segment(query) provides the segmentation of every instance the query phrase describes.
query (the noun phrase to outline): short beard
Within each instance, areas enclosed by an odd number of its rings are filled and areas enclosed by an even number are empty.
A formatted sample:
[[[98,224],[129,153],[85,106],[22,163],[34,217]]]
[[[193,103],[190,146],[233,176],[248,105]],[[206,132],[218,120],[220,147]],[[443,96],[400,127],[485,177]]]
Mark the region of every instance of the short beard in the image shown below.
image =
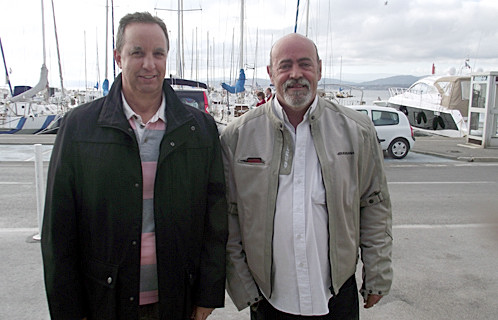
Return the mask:
[[[313,98],[310,87],[311,85],[308,80],[304,78],[300,78],[299,80],[287,80],[283,85],[283,97],[285,101],[291,108],[296,109],[301,109],[306,107],[311,103]],[[294,85],[298,84],[306,86],[308,89],[306,93],[298,93],[290,94],[287,92],[287,88]]]

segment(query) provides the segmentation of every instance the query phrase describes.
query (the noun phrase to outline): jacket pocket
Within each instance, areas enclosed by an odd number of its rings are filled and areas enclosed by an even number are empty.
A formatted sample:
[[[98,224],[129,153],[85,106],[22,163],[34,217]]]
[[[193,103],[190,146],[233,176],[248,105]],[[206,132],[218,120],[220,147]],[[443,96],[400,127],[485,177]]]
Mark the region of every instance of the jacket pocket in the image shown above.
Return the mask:
[[[85,285],[90,314],[89,319],[114,319],[117,317],[116,310],[117,297],[116,290],[116,286],[118,274],[118,266],[100,261],[96,260],[89,260],[83,264],[83,272],[85,276]]]

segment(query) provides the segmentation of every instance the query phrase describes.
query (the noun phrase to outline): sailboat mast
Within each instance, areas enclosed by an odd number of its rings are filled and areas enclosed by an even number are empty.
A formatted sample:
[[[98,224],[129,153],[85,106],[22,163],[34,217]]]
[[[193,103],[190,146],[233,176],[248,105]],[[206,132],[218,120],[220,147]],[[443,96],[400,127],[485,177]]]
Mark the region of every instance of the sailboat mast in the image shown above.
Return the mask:
[[[0,37],[0,47],[2,55],[5,71],[6,81],[9,87],[11,96],[13,96],[13,92],[12,87],[9,76],[9,73],[7,67],[5,56],[2,43]]]
[[[340,84],[342,84],[342,55],[340,58]]]
[[[44,11],[44,4],[43,0],[41,0],[42,21],[42,34],[43,52],[43,65],[46,65],[46,56],[45,39],[45,28]]]
[[[307,1],[307,6],[306,21],[306,29],[305,33],[306,37],[308,37],[308,33],[309,17],[309,10],[310,0]]]
[[[209,31],[207,31],[207,56],[206,73],[207,84],[209,87],[209,54],[210,50],[209,43]]]
[[[194,70],[194,46],[195,40],[194,33],[194,29],[192,29],[192,41],[191,58],[191,69],[190,78],[193,79],[194,79],[193,68]]]
[[[295,22],[294,33],[297,33],[297,27],[299,12],[299,7],[300,1],[298,0],[297,1],[296,17]]]
[[[96,62],[97,76],[97,80],[96,89],[98,90],[100,85],[102,85],[100,81],[100,72],[99,61],[98,44],[98,30],[96,27]]]
[[[54,25],[54,29],[55,35],[56,45],[58,60],[59,73],[61,85],[61,90],[63,97],[64,95],[63,77],[62,72],[61,61],[59,47],[58,40],[58,36],[56,24],[55,11],[54,4],[53,0],[51,1],[52,5],[53,17]]]
[[[105,76],[104,80],[102,84],[103,95],[106,97],[109,91],[108,68],[108,27],[109,21],[108,23],[109,11],[108,0],[106,0],[106,14],[105,41]]]
[[[87,54],[86,37],[86,29],[84,32],[84,55],[85,77],[85,91],[88,87],[87,82]]]
[[[255,55],[254,67],[253,78],[252,86],[254,89],[255,85],[255,79],[257,79],[257,69],[258,63],[257,65],[258,47],[258,40],[259,28],[257,28],[256,34],[256,38]]]
[[[243,69],[244,61],[243,63],[244,53],[243,55],[244,51],[244,0],[241,0],[241,6],[240,25],[240,44],[239,69]]]
[[[176,61],[177,67],[177,75],[180,79],[181,78],[183,77],[182,72],[182,68],[181,49],[181,36],[182,32],[181,28],[182,24],[182,17],[183,13],[182,8],[182,0],[178,0],[178,27],[177,48],[177,63]]]
[[[108,15],[109,17],[108,10],[109,12],[108,0],[106,0],[106,24],[105,49],[105,79],[108,79]]]
[[[114,9],[113,0],[111,0],[111,14],[112,32],[112,42],[113,48],[112,52],[114,53],[115,48],[115,44],[114,33],[115,32],[114,27]],[[114,54],[112,54],[113,58],[113,79],[117,78],[116,77],[116,65],[115,61]]]

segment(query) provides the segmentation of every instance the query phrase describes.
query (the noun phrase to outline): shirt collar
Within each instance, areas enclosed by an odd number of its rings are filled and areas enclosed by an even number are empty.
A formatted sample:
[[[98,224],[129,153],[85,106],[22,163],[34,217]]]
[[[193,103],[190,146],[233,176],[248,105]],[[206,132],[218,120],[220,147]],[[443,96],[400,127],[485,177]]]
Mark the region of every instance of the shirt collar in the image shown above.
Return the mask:
[[[159,108],[152,118],[148,121],[152,123],[155,122],[160,119],[164,122],[166,122],[165,115],[165,110],[166,106],[164,92],[162,95],[162,99],[161,104]],[[123,103],[123,108],[125,115],[127,119],[134,118],[142,120],[140,116],[135,112],[132,109],[126,100],[126,99],[124,95],[121,91],[121,95]]]

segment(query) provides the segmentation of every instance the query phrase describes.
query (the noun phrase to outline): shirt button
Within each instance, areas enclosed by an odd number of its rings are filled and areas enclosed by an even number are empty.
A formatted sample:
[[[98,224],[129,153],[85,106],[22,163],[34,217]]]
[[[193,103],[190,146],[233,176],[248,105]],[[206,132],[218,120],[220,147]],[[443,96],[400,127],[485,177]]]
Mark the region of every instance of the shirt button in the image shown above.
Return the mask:
[[[173,148],[175,145],[176,144],[172,141],[171,140],[170,144]]]
[[[108,277],[107,279],[107,283],[110,284],[112,283],[112,277]]]
[[[129,299],[130,301],[134,301],[134,297],[130,297]]]
[[[134,187],[135,186],[137,188],[140,186],[139,183],[135,183]]]
[[[135,246],[137,245],[137,241],[132,241],[132,245]]]
[[[196,130],[195,126],[191,126],[191,130],[194,131]]]

